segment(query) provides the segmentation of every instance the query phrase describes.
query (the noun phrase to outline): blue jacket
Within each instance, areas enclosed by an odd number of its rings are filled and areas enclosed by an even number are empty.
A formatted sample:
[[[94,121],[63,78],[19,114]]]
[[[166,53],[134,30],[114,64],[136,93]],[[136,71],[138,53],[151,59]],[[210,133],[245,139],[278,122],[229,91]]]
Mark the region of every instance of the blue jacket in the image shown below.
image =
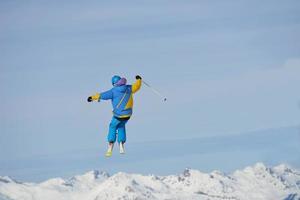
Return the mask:
[[[141,80],[137,80],[133,85],[126,85],[116,86],[106,92],[98,93],[91,98],[94,100],[99,100],[97,101],[104,100],[111,100],[113,108],[113,115],[119,118],[127,118],[131,116],[132,115],[133,103],[133,94],[139,90],[141,86],[142,81]]]

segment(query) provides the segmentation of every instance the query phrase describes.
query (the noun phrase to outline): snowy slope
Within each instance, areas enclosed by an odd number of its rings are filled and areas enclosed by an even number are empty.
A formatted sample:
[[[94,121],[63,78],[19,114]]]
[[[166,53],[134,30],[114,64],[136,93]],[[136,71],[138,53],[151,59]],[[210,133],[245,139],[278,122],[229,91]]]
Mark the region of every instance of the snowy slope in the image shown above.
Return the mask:
[[[216,171],[209,173],[203,173],[197,170],[187,169],[181,174],[177,175],[163,176],[132,174],[120,173],[110,176],[106,172],[91,171],[83,175],[76,176],[66,180],[60,178],[50,179],[41,183],[22,183],[14,180],[8,177],[0,177],[0,200],[84,200],[92,200],[137,199],[160,199],[205,200],[218,200],[222,199],[233,200],[300,200],[300,172],[285,165],[281,165],[271,168],[266,167],[261,163],[255,164],[255,166],[236,171],[229,175]]]

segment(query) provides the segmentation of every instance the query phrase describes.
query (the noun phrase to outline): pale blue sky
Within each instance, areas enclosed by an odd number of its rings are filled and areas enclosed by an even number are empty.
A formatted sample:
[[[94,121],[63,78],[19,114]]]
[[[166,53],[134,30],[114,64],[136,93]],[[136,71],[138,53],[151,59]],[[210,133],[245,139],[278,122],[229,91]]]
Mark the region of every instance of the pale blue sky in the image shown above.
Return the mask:
[[[111,75],[118,74],[126,77],[132,83],[136,74],[140,74],[145,80],[158,89],[168,97],[168,102],[164,103],[145,86],[135,97],[135,108],[134,115],[128,125],[128,142],[141,142],[188,138],[216,136],[223,136],[255,130],[299,125],[300,99],[299,87],[300,83],[300,1],[293,1],[166,1],[148,1],[0,1],[0,89],[1,93],[0,116],[0,160],[30,158],[36,155],[50,155],[73,151],[80,148],[101,147],[105,146],[108,124],[111,117],[110,103],[91,104],[85,103],[88,95],[109,89]]]

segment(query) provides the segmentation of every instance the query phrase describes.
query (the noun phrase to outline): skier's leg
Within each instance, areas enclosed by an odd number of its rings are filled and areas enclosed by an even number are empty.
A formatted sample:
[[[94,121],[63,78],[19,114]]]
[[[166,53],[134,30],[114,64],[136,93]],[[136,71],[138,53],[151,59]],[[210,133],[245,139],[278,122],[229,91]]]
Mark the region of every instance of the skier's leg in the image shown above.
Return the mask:
[[[109,145],[108,144],[108,149],[106,155],[108,157],[112,155],[113,146],[115,141],[116,141],[116,138],[117,128],[120,122],[115,118],[113,117],[111,122],[109,126],[109,132],[107,138]]]
[[[113,117],[111,121],[109,126],[109,130],[108,134],[107,139],[109,143],[114,143],[116,140],[117,129],[120,122],[114,117]]]
[[[125,141],[126,143],[126,128],[125,126],[127,122],[127,120],[125,121],[123,121],[119,124],[118,129],[118,141],[120,148],[120,153],[123,154],[125,153],[124,146]]]
[[[122,143],[120,142],[125,143],[126,141],[126,129],[125,124],[126,126],[127,121],[122,121],[118,126],[118,143]]]

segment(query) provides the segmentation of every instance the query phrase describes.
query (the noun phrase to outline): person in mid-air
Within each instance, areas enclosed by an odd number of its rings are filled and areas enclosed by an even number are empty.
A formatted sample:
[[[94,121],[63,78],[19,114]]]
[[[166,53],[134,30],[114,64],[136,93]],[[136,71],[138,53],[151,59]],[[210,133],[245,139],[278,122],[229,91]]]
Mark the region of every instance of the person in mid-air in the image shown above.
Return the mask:
[[[116,140],[116,136],[118,136],[118,141],[120,149],[120,153],[123,154],[125,153],[124,148],[124,144],[126,141],[126,130],[125,126],[132,114],[133,104],[133,94],[137,92],[141,87],[142,83],[142,79],[138,74],[136,77],[136,82],[132,85],[126,85],[127,81],[126,79],[116,75],[112,77],[112,82],[113,88],[105,92],[97,93],[93,96],[89,96],[87,100],[89,102],[96,101],[100,102],[100,100],[111,100],[113,108],[113,116],[111,122],[109,126],[109,130],[107,138],[108,140],[108,149],[105,156],[110,157],[112,154],[113,147]]]

